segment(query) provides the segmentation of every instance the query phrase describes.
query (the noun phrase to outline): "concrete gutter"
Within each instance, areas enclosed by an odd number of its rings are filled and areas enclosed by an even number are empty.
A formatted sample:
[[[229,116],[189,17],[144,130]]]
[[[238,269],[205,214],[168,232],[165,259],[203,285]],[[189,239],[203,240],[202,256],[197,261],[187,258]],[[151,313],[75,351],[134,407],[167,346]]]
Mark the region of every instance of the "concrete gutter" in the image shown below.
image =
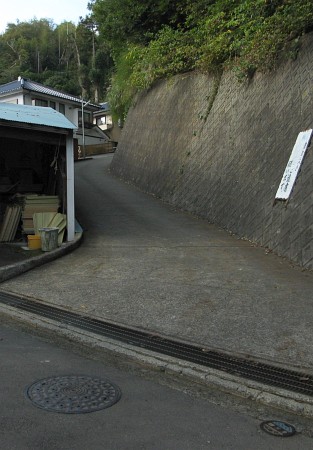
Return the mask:
[[[140,347],[134,346],[76,328],[72,326],[16,309],[0,303],[0,313],[7,323],[17,324],[25,330],[53,341],[63,346],[70,347],[79,352],[99,360],[109,360],[117,365],[145,375],[149,374],[149,377],[160,378],[167,384],[185,391],[193,391],[198,395],[211,399],[215,397],[232,395],[235,403],[244,401],[250,403],[279,410],[305,418],[313,419],[313,398],[308,396],[266,385],[218,370],[206,367],[150,351]]]

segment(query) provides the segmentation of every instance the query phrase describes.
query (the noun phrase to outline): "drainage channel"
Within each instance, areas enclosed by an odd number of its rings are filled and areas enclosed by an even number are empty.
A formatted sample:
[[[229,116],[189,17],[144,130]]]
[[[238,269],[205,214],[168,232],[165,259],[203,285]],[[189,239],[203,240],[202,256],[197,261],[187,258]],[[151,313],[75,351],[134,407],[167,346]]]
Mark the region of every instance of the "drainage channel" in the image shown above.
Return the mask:
[[[177,342],[173,340],[141,331],[128,328],[87,317],[28,299],[3,292],[0,292],[0,302],[9,306],[50,319],[90,332],[162,354],[207,367],[213,368],[231,374],[272,386],[307,395],[313,397],[313,376],[303,373],[245,359],[228,355],[218,351],[205,349],[199,346]]]

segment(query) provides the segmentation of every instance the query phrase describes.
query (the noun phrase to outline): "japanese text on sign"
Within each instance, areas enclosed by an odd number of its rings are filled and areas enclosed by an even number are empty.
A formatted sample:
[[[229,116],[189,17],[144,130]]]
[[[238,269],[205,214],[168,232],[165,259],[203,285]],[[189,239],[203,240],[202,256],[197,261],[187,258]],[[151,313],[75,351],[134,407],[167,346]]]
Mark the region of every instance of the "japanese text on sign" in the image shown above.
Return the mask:
[[[279,187],[276,194],[275,199],[287,200],[289,197],[293,187],[296,179],[304,157],[312,135],[312,129],[300,132],[298,136],[287,165],[284,173]]]

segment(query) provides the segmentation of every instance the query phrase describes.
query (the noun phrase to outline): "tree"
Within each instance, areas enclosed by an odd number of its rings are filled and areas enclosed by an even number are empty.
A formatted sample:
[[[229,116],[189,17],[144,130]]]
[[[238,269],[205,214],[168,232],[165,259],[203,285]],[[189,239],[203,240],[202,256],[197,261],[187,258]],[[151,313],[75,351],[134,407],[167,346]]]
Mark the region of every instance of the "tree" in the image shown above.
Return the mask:
[[[20,71],[25,70],[36,73],[40,73],[48,67],[54,67],[56,62],[54,31],[54,24],[46,19],[37,20],[35,19],[30,22],[23,22],[16,24],[8,24],[6,31],[1,37],[1,42],[9,48],[0,57],[2,59]]]
[[[126,43],[147,44],[164,25],[168,25],[176,27],[183,23],[186,17],[184,8],[189,2],[189,0],[148,0],[144,1],[138,0],[92,0],[89,5],[94,19],[98,24],[100,34],[104,36],[106,41],[112,49],[114,53],[118,53],[124,48]]]
[[[77,26],[71,22],[64,22],[57,26],[49,20],[44,19],[8,24],[6,31],[0,37],[0,83],[5,83],[17,79],[19,75],[76,95],[91,99],[97,102],[105,99],[106,89],[109,84],[113,63],[108,46],[104,42],[100,42],[99,35],[95,25],[90,18],[81,19]]]

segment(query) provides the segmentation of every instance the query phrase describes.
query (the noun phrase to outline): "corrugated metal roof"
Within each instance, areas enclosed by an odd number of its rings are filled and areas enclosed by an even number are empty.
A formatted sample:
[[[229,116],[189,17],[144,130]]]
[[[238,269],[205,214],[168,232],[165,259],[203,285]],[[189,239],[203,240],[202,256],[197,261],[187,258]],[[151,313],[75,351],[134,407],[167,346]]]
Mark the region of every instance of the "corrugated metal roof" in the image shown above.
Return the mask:
[[[79,104],[82,102],[81,98],[77,97],[43,85],[39,83],[26,79],[20,78],[22,79],[17,80],[1,85],[0,86],[0,95],[25,89],[31,91],[59,98]],[[90,102],[87,106],[99,109],[99,106]]]
[[[0,120],[22,123],[31,124],[64,129],[77,129],[77,127],[71,122],[62,114],[49,107],[40,107],[34,106],[18,105],[6,103],[0,103]]]

